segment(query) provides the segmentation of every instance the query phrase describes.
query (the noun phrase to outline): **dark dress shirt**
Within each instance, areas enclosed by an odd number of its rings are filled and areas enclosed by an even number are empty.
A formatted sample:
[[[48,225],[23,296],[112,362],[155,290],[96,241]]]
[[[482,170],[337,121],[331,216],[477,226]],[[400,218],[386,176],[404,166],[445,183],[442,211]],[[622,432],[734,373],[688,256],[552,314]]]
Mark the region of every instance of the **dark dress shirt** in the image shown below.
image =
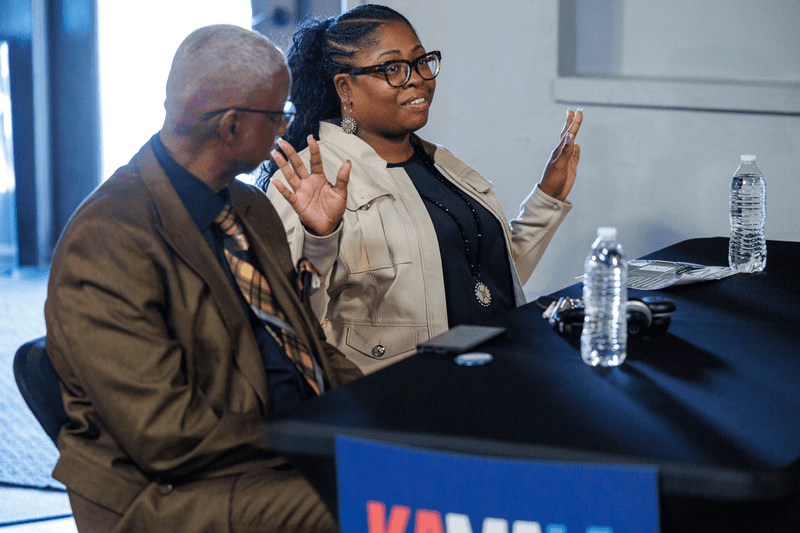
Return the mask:
[[[272,404],[276,413],[287,410],[301,401],[316,394],[310,389],[305,379],[252,310],[244,298],[224,255],[224,234],[214,221],[226,204],[230,203],[230,194],[227,188],[217,193],[185,169],[171,157],[156,133],[151,140],[151,145],[156,158],[170,180],[173,186],[225,272],[249,318],[261,352],[266,372]],[[259,269],[258,260],[248,252],[246,260]]]

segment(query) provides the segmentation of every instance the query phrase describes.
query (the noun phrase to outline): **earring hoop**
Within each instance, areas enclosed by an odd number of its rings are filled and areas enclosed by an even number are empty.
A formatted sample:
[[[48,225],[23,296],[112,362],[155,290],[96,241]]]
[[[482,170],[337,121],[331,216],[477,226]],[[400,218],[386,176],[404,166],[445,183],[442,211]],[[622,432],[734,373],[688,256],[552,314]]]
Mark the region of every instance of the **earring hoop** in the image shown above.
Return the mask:
[[[357,124],[356,120],[352,116],[352,104],[350,104],[350,112],[348,112],[346,117],[343,118],[340,125],[345,134],[354,134],[357,129]],[[342,98],[341,101],[344,105],[344,109],[346,110],[348,106],[346,99]]]

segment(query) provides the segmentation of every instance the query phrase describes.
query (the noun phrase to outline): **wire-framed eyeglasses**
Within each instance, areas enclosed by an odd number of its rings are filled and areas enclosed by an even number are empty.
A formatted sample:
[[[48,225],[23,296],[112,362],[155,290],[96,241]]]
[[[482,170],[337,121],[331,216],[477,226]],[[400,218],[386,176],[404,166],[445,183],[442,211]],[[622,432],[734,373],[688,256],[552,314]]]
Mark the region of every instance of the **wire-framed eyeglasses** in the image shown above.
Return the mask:
[[[359,75],[377,72],[382,72],[384,75],[388,84],[394,87],[403,87],[409,80],[411,75],[412,67],[424,80],[430,80],[435,78],[438,74],[440,69],[441,55],[440,51],[432,51],[416,58],[413,60],[392,60],[376,65],[364,67],[354,67],[344,70],[345,73],[352,75]]]
[[[283,111],[266,110],[262,110],[240,107],[230,107],[207,112],[200,117],[203,121],[207,120],[219,114],[225,113],[230,110],[235,110],[241,112],[247,112],[265,114],[275,126],[280,127],[282,126],[288,130],[292,123],[296,115],[296,109],[294,105],[291,101],[287,101],[284,105]]]

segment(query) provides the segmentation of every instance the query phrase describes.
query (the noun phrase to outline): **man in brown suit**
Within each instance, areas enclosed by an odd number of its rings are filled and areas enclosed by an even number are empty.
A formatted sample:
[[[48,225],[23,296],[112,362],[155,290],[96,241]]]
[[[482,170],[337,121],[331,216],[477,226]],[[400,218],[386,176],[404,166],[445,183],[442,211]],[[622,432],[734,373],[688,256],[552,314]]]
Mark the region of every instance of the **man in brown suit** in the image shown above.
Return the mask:
[[[268,157],[276,136],[284,133],[290,117],[283,112],[291,81],[282,54],[264,37],[236,26],[218,25],[195,30],[177,50],[168,81],[165,125],[132,159],[84,201],[65,228],[54,255],[46,304],[47,350],[62,384],[63,399],[70,420],[58,437],[60,457],[52,475],[66,485],[78,529],[82,532],[165,532],[336,531],[336,523],[315,490],[285,460],[270,449],[264,431],[266,417],[323,391],[359,377],[361,373],[327,342],[298,285],[282,223],[262,191],[234,179],[239,174],[252,171]],[[253,310],[239,289],[226,256],[230,240],[214,220],[230,205],[250,245],[243,257],[265,276],[281,319]],[[340,186],[323,188],[316,199],[322,219],[344,207],[342,188],[347,185],[345,175]],[[311,380],[287,353],[286,335],[296,339],[311,356]],[[303,217],[313,232],[316,222],[313,206]]]

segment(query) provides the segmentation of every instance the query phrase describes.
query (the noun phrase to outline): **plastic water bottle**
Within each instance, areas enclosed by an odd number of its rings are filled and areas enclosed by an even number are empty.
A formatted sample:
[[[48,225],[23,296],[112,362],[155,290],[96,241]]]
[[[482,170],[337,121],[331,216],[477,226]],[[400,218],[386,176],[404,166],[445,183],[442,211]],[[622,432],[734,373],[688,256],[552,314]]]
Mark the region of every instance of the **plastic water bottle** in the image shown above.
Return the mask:
[[[584,362],[592,366],[616,366],[622,364],[627,354],[627,278],[628,268],[621,245],[617,241],[617,230],[612,227],[600,227],[597,231],[597,237],[584,263],[583,300],[585,315],[581,338],[581,354]]]
[[[731,231],[729,249],[729,266],[741,272],[749,273],[763,271],[766,265],[766,257],[767,253],[764,226],[766,215],[766,185],[763,176],[755,163],[756,155],[742,155],[740,164],[731,181],[730,190],[730,221]]]

